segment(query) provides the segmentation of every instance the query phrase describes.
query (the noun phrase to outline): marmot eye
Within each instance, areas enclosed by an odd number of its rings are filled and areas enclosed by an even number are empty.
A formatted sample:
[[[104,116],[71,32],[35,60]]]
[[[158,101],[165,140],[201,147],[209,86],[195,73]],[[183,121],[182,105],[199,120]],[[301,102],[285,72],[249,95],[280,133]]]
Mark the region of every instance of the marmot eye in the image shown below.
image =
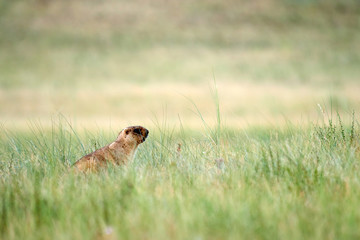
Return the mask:
[[[141,133],[140,129],[134,129],[134,133],[141,135]]]

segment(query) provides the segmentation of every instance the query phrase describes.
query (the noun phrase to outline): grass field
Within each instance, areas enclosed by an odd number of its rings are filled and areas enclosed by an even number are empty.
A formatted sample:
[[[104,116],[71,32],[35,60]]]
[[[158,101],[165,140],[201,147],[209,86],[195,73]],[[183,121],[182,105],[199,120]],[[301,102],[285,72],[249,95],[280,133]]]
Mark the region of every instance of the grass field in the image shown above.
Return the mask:
[[[196,128],[202,125],[197,116],[192,113],[193,107],[187,98],[195,102],[206,119],[210,122],[214,112],[210,87],[214,89],[213,78],[217,81],[223,117],[229,124],[244,127],[251,125],[281,125],[288,120],[302,124],[318,120],[318,103],[329,106],[333,104],[339,112],[351,115],[352,109],[359,109],[360,41],[359,4],[355,1],[301,1],[289,0],[225,1],[209,0],[196,3],[192,1],[126,1],[110,0],[105,2],[93,1],[58,1],[38,0],[18,1],[1,1],[0,34],[0,117],[7,126],[26,130],[29,120],[40,120],[47,126],[51,126],[51,117],[60,113],[73,120],[76,127],[95,127],[124,126],[137,121],[140,114],[144,124],[153,125],[154,117],[167,119],[170,124],[179,124],[179,115],[186,125]]]
[[[360,4],[356,1],[238,0],[174,1],[152,0],[65,1],[47,0],[0,1],[0,239],[358,239],[360,218],[359,136],[360,88]],[[69,166],[82,156],[114,140],[118,132],[124,127],[141,124],[150,130],[149,139],[140,146],[133,163],[117,168],[110,167],[99,174],[77,175],[68,172]]]
[[[35,125],[31,134],[8,133],[1,140],[1,223],[0,233],[3,239],[194,239],[354,239],[360,238],[358,226],[360,218],[359,205],[359,123],[350,124],[348,128],[336,120],[329,123],[308,128],[296,128],[291,126],[281,129],[250,129],[238,132],[227,129],[209,129],[203,134],[180,131],[175,132],[161,125],[140,148],[134,162],[126,167],[110,168],[97,174],[77,175],[67,171],[68,166],[85,153],[112,140],[116,135],[102,132],[94,132],[83,135],[76,134],[67,123],[55,122],[53,132],[45,132]],[[225,162],[217,161],[221,157]]]

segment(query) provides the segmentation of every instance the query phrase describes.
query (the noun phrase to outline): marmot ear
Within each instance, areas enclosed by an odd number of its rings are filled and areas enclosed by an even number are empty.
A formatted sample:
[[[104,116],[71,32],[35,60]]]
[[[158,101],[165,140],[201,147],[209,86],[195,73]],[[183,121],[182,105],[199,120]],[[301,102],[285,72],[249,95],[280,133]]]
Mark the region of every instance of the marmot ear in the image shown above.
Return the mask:
[[[130,131],[130,129],[126,129],[128,130],[125,130],[125,134],[128,135]]]

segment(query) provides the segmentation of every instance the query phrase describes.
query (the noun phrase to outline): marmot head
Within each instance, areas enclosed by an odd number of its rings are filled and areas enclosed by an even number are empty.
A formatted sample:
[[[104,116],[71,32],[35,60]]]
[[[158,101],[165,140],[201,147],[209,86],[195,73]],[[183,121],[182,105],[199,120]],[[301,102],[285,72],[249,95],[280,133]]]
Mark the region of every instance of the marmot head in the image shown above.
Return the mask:
[[[134,145],[133,144],[137,145],[143,143],[147,137],[149,132],[147,129],[141,126],[131,126],[124,129],[120,132],[117,140],[123,139],[123,141],[124,141],[130,145]]]

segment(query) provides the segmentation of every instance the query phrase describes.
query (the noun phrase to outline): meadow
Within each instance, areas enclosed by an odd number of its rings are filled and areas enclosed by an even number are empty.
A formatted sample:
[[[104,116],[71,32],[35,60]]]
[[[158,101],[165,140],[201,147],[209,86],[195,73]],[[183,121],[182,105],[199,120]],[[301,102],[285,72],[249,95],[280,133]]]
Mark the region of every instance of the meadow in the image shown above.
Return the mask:
[[[359,136],[360,88],[360,7],[358,1],[234,0],[179,1],[145,0],[124,1],[116,0],[100,1],[0,0],[0,239],[358,239],[360,218]],[[68,169],[78,158],[114,140],[118,132],[126,126],[141,124],[150,130],[149,138],[141,145],[133,162],[126,166],[108,168],[96,174],[74,174]]]
[[[218,127],[209,129],[202,134],[181,130],[176,132],[165,125],[160,125],[140,147],[134,162],[126,166],[109,168],[96,174],[75,174],[68,170],[71,163],[84,154],[113,140],[116,135],[98,131],[87,132],[83,135],[76,133],[67,122],[55,121],[51,132],[45,132],[35,124],[30,134],[3,132],[7,135],[1,139],[1,225],[0,233],[3,239],[240,239],[357,239],[360,235],[358,227],[360,215],[359,207],[359,125],[354,121],[346,127],[340,119],[309,128],[298,128],[290,125],[282,129],[257,128],[239,131]]]
[[[26,129],[29,120],[41,120],[44,126],[51,127],[51,117],[60,113],[73,120],[74,127],[87,128],[117,126],[125,126],[135,122],[141,117],[143,124],[153,125],[154,117],[166,119],[171,125],[179,124],[179,115],[184,124],[196,129],[201,126],[191,104],[187,99],[191,99],[201,111],[208,123],[215,114],[211,91],[215,78],[221,103],[221,113],[229,125],[239,128],[251,125],[283,125],[288,120],[302,125],[320,119],[317,104],[334,108],[346,117],[359,107],[360,45],[359,7],[357,1],[302,1],[288,0],[258,1],[208,0],[197,3],[187,0],[180,3],[169,1],[123,1],[113,0],[105,2],[91,1],[59,1],[39,0],[25,1],[1,1],[0,36],[0,114],[2,121],[10,127]]]

